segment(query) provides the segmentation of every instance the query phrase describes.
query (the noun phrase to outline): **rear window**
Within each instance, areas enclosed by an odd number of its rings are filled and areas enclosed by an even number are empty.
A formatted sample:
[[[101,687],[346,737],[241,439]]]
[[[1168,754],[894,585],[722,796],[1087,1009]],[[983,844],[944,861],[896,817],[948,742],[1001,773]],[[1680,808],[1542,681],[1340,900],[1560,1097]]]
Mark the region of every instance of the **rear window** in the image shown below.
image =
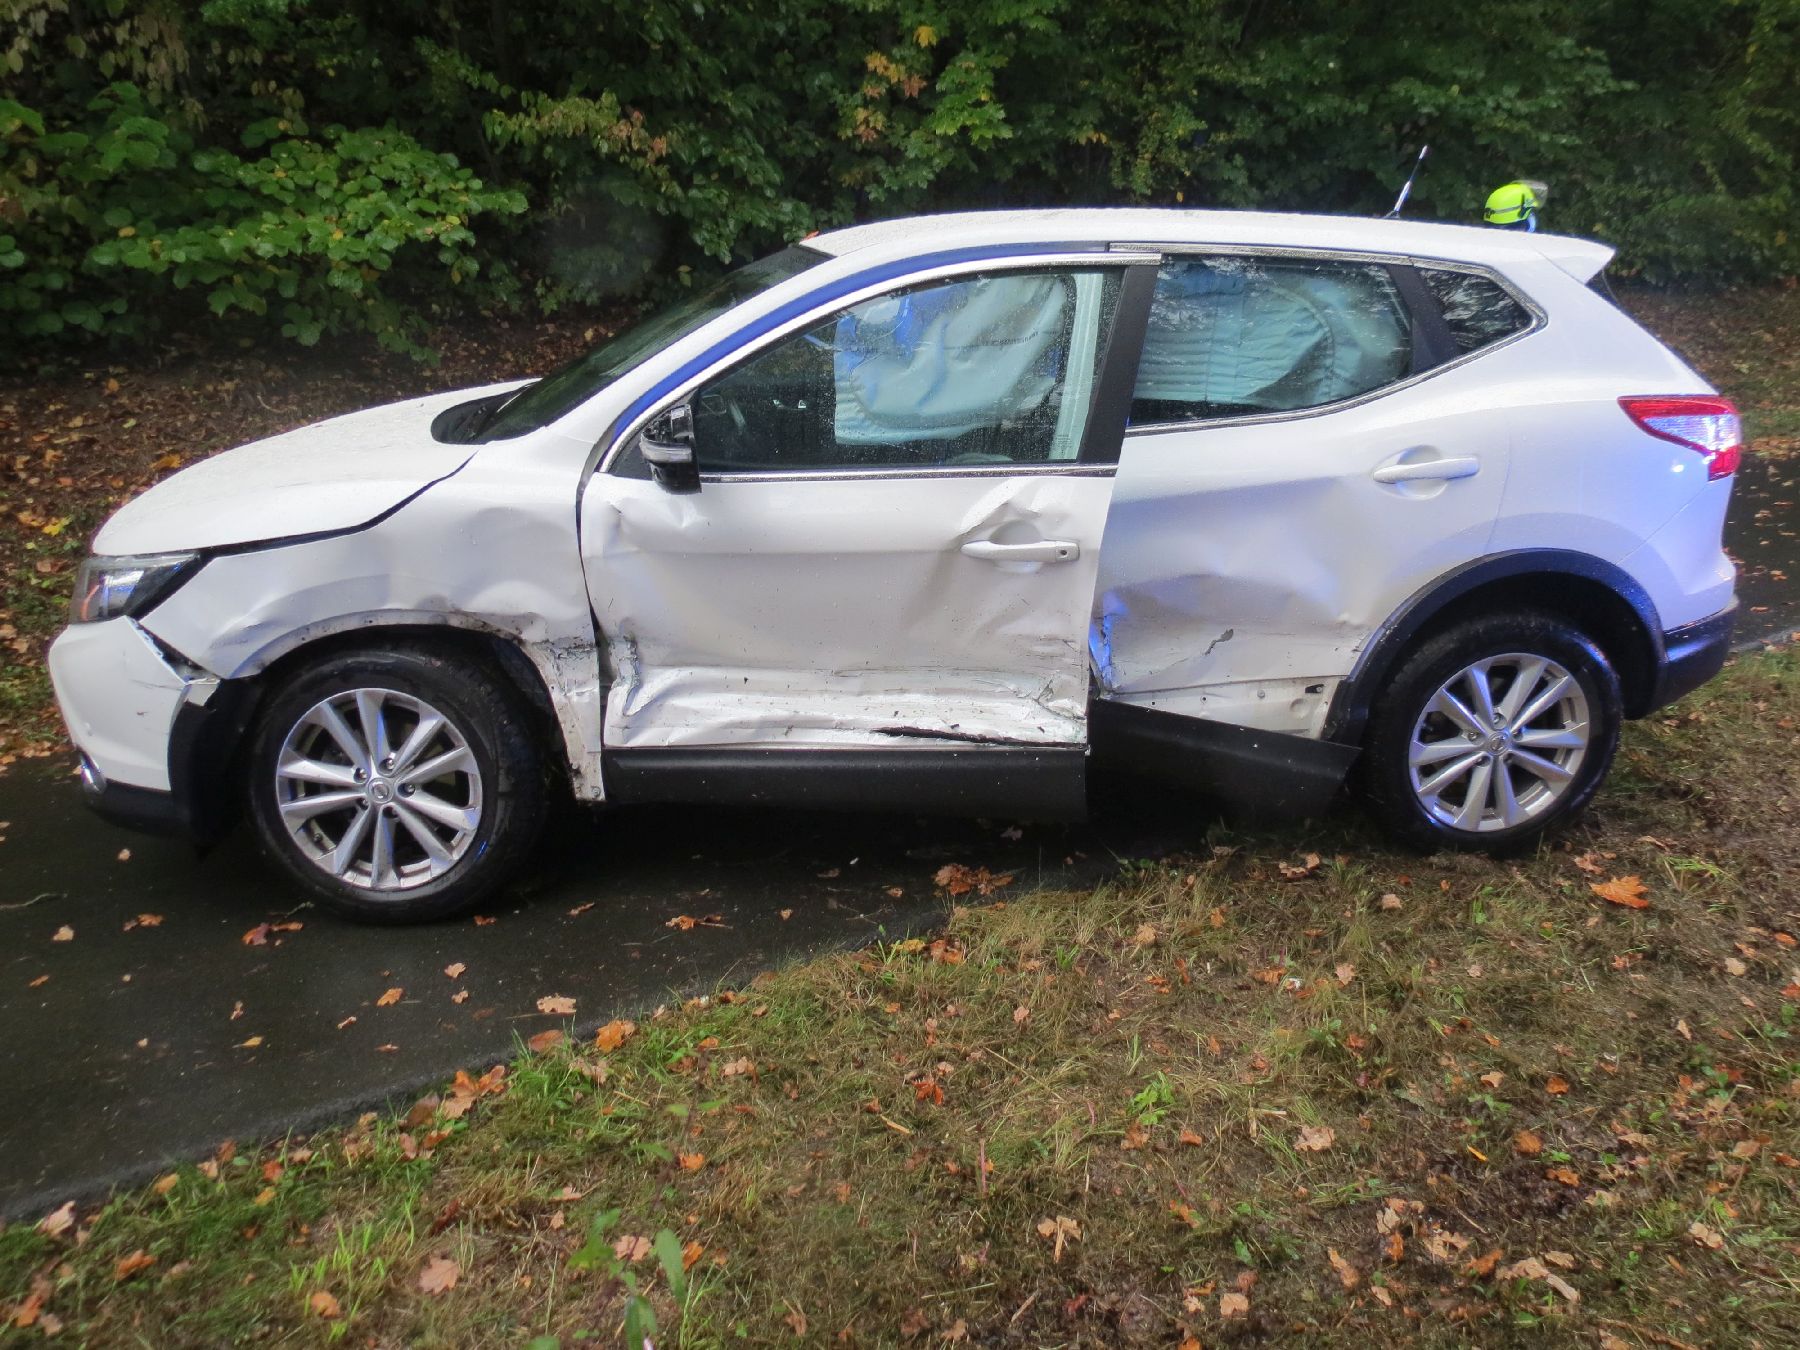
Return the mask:
[[[1362,263],[1224,256],[1170,260],[1159,271],[1130,414],[1132,425],[1167,424],[1311,409],[1362,395],[1406,378],[1411,364],[1411,318],[1386,268]]]
[[[1524,330],[1531,325],[1531,315],[1512,294],[1490,277],[1479,274],[1421,267],[1416,270],[1438,301],[1450,333],[1459,353],[1472,352]]]

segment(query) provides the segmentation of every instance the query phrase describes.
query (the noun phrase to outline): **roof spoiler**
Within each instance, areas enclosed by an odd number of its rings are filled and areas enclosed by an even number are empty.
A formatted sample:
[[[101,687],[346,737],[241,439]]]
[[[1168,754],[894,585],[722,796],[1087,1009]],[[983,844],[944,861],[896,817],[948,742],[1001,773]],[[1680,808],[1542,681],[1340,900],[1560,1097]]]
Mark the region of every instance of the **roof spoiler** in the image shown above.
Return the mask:
[[[1524,236],[1545,258],[1578,281],[1585,284],[1605,268],[1616,252],[1612,247],[1595,241],[1566,236],[1529,234]]]

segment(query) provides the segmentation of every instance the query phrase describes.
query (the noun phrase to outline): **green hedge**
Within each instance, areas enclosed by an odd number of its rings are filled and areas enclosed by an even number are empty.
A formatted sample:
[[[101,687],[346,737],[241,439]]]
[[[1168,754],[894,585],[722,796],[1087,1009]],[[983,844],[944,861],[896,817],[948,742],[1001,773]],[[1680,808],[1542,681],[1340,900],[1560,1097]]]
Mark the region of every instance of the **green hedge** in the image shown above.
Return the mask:
[[[37,353],[65,341],[136,340],[170,324],[219,319],[268,325],[301,342],[356,329],[414,351],[425,322],[462,305],[555,307],[667,283],[853,217],[946,207],[1067,202],[1145,202],[1362,212],[1385,209],[1419,141],[1435,149],[1411,210],[1420,215],[1475,221],[1487,189],[1518,174],[1551,182],[1550,226],[1617,243],[1623,269],[1657,281],[1732,282],[1800,271],[1789,230],[1800,113],[1800,18],[1793,0],[1502,0],[1460,7],[1433,0],[1198,0],[1185,6],[1130,0],[754,0],[461,0],[0,0],[0,341]]]

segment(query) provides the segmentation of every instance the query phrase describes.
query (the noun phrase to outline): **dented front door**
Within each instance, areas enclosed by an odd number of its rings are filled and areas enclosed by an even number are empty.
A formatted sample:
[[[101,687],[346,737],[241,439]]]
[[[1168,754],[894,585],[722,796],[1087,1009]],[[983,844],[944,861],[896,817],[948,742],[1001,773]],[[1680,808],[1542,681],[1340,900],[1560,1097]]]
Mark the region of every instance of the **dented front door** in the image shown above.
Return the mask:
[[[770,750],[1083,746],[1086,738],[1087,632],[1128,384],[1104,379],[1127,267],[1035,264],[941,277],[820,314],[699,379],[664,403],[690,407],[702,489],[674,494],[650,480],[630,447],[590,484],[581,508],[584,562],[610,668],[604,737],[610,751],[686,747]],[[1148,277],[1132,291],[1147,303]]]

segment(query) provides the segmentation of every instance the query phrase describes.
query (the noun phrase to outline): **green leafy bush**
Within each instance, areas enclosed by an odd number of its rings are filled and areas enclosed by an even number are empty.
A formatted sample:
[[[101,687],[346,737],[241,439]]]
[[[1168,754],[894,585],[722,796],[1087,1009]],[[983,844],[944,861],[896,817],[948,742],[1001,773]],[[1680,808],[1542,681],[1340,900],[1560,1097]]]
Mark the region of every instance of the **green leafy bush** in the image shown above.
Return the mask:
[[[1474,223],[1488,189],[1518,175],[1551,183],[1547,225],[1616,243],[1622,268],[1661,281],[1732,281],[1800,272],[1795,153],[1800,152],[1800,11],[1791,0],[1490,0],[1473,10],[1432,0],[1198,0],[1174,7],[1161,0],[757,0],[523,0],[470,7],[429,0],[81,0],[0,0],[0,320],[0,342],[142,336],[172,319],[255,320],[302,340],[358,329],[410,348],[423,321],[467,304],[591,302],[726,263],[850,219],[936,208],[1124,202],[1351,212],[1384,211],[1420,142],[1435,148],[1411,213]]]
[[[91,100],[81,125],[47,132],[42,116],[14,101],[0,102],[0,135],[9,150],[3,191],[21,207],[0,248],[0,316],[22,341],[70,335],[140,336],[204,308],[217,316],[267,316],[287,336],[310,346],[327,333],[366,330],[388,346],[417,353],[420,302],[444,287],[470,286],[482,273],[469,220],[485,212],[522,212],[521,193],[487,189],[451,156],[428,151],[399,130],[326,127],[315,140],[298,117],[254,121],[240,135],[248,155],[197,146],[191,134],[148,104],[140,88],[121,82]]]

